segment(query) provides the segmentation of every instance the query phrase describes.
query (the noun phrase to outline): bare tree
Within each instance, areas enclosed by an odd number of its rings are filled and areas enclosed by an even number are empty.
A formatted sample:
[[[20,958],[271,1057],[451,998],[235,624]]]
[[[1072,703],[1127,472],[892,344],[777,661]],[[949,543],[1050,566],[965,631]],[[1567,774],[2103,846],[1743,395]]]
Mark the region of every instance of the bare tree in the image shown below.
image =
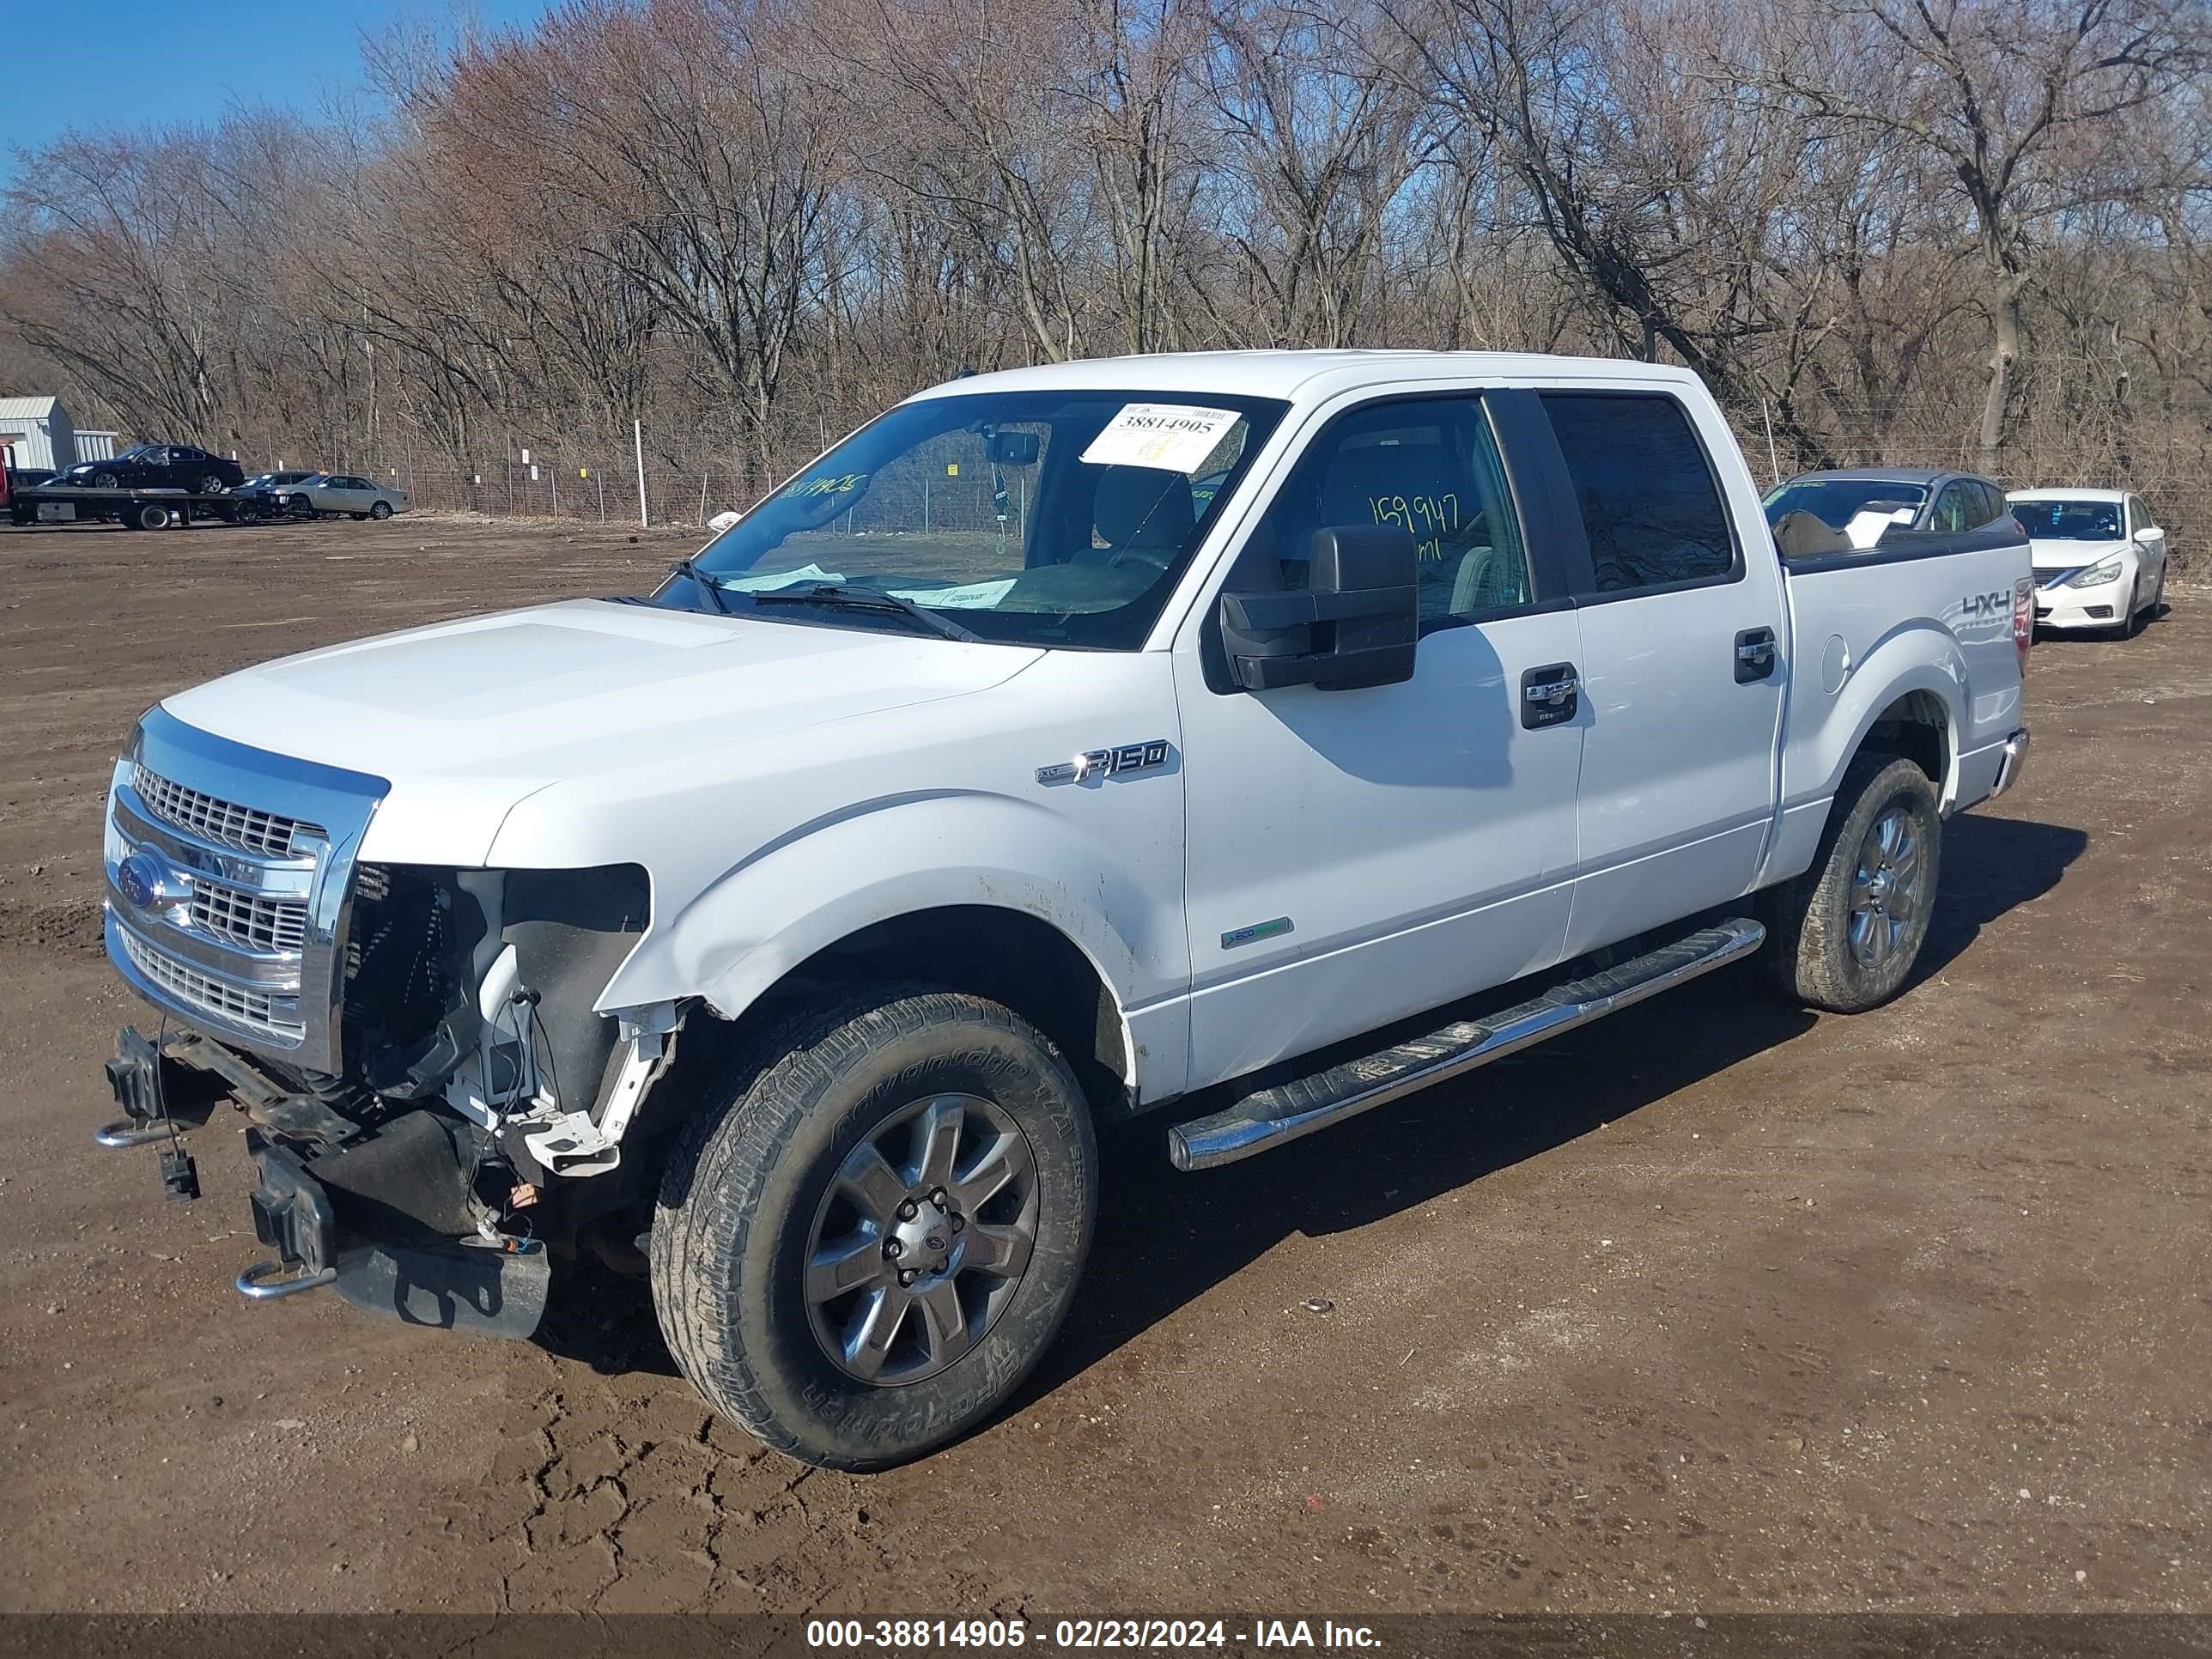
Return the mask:
[[[1791,112],[1828,123],[1869,126],[1906,137],[1947,164],[1969,210],[1990,337],[1978,444],[1990,466],[2004,445],[2015,392],[2015,368],[2027,345],[2024,300],[2037,275],[2038,238],[2113,193],[2112,149],[2119,118],[2163,98],[2207,62],[2207,16],[2193,0],[1832,0],[1817,6],[1768,3],[1763,21],[1770,52],[1752,78]]]
[[[21,161],[0,226],[0,374],[149,437],[191,437],[276,460],[500,478],[522,448],[603,464],[627,450],[633,417],[666,464],[763,483],[884,402],[964,368],[1194,346],[1400,344],[1618,353],[1679,359],[1704,374],[1747,434],[1774,434],[1778,462],[1972,462],[2026,483],[2100,468],[2153,489],[2183,536],[2212,508],[2212,95],[2197,0],[575,0],[523,29],[400,33],[371,55],[387,104],[372,122],[238,114],[204,128],[71,135]]]

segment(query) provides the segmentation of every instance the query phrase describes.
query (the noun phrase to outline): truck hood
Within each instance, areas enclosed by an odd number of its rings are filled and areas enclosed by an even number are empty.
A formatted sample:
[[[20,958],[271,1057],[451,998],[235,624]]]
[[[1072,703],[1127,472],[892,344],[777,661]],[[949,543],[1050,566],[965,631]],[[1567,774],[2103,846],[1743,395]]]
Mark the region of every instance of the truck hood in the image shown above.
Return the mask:
[[[362,855],[392,862],[482,863],[502,820],[518,802],[547,786],[635,764],[642,751],[680,757],[690,744],[740,745],[751,735],[778,733],[986,690],[1020,672],[1043,654],[1033,647],[977,644],[860,629],[715,617],[599,600],[578,600],[471,618],[309,652],[232,674],[165,700],[162,707],[185,723],[252,747],[384,777],[392,787],[371,823]]]
[[[2030,539],[2032,565],[2039,579],[2049,574],[2084,568],[2115,554],[2130,551],[2134,544],[2125,538],[2104,541],[2061,539]]]

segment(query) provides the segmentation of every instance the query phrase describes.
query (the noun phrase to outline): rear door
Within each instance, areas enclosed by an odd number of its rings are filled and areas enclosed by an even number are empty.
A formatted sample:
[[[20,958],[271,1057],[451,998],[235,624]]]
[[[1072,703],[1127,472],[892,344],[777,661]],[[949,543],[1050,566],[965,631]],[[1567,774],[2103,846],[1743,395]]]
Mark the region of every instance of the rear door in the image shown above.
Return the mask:
[[[1570,672],[1577,653],[1575,613],[1516,507],[1485,397],[1468,390],[1359,401],[1315,434],[1244,541],[1224,591],[1302,590],[1316,528],[1397,524],[1413,534],[1419,552],[1420,635],[1410,681],[1347,691],[1300,686],[1250,692],[1227,678],[1212,603],[1198,617],[1201,649],[1175,653],[1185,744],[1187,908],[1194,969],[1192,1087],[1237,1075],[1550,965],[1559,958],[1571,896],[1576,788],[1584,732],[1570,704],[1524,704],[1530,678]]]
[[[1755,487],[1723,428],[1709,447],[1684,400],[1665,389],[1541,390],[1539,401],[1579,516],[1585,564],[1576,584],[1586,729],[1576,819],[1580,865],[1565,953],[1573,956],[1737,897],[1752,885],[1777,802],[1777,744],[1787,669],[1779,566],[1770,545],[1743,546],[1736,526],[1764,524]]]

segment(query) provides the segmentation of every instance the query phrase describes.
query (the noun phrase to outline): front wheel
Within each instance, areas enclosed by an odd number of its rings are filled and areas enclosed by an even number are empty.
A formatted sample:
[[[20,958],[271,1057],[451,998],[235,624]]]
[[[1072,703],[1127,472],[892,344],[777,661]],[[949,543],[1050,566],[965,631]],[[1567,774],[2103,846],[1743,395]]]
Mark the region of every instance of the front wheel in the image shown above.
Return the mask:
[[[1049,1041],[1006,1007],[969,995],[915,988],[865,994],[792,1021],[727,1072],[679,1136],[665,1172],[651,1235],[651,1279],[658,1317],[673,1357],[711,1405],[774,1448],[808,1462],[854,1470],[884,1468],[919,1456],[988,1419],[1036,1364],[1060,1327],[1085,1263],[1097,1204],[1097,1149],[1076,1079]]]
[[[93,475],[90,481],[93,487],[100,489],[114,489],[119,487],[119,482],[117,475],[108,471],[98,471]]]
[[[1916,762],[1875,751],[1859,756],[1846,771],[1811,868],[1765,895],[1763,907],[1769,932],[1771,965],[1785,992],[1813,1007],[1844,1013],[1869,1011],[1896,996],[1911,971],[1929,930],[1940,872],[1942,823],[1935,787]]]

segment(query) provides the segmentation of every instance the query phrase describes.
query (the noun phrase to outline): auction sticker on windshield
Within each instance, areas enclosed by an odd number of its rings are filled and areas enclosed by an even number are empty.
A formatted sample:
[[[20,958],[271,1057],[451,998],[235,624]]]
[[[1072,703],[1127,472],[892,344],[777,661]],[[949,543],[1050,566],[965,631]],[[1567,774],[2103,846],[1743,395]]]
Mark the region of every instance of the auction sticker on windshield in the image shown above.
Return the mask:
[[[1132,404],[1125,405],[1091,442],[1080,457],[1082,463],[1103,465],[1132,465],[1194,474],[1213,452],[1221,436],[1242,417],[1236,411],[1178,404]]]

